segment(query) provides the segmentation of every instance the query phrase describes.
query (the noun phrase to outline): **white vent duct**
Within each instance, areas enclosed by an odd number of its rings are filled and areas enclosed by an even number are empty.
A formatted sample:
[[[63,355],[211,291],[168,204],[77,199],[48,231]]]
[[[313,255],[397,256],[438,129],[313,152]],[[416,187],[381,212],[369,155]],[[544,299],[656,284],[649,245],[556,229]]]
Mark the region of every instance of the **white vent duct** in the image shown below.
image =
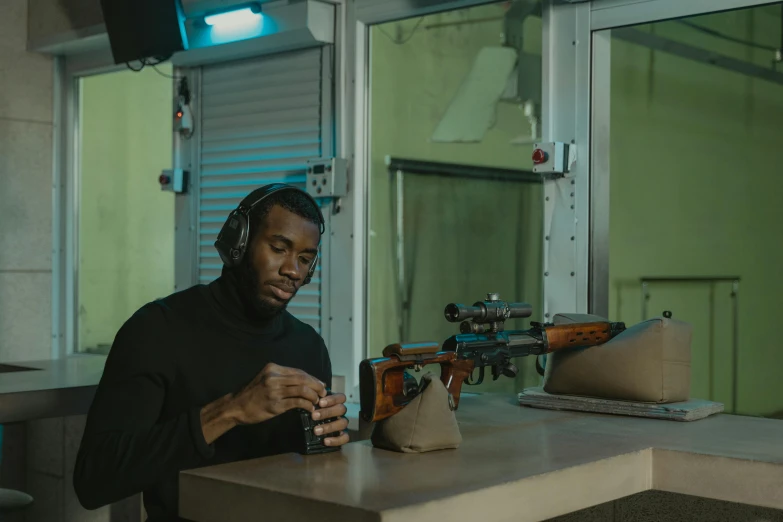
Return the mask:
[[[174,66],[190,67],[319,46],[334,43],[335,10],[332,4],[316,0],[286,0],[266,2],[253,2],[233,0],[181,0],[188,42],[188,49],[173,55],[171,61]],[[227,14],[226,24],[217,20],[213,22],[211,16]]]
[[[474,60],[473,65],[437,126],[431,138],[435,142],[481,142],[489,128],[493,126],[500,101],[522,105],[530,125],[530,134],[513,139],[514,144],[529,144],[537,142],[540,138],[541,82],[541,57],[525,53],[523,49],[523,24],[526,17],[540,13],[541,3],[537,0],[514,0],[504,16],[504,42],[502,46],[487,46],[481,49]]]

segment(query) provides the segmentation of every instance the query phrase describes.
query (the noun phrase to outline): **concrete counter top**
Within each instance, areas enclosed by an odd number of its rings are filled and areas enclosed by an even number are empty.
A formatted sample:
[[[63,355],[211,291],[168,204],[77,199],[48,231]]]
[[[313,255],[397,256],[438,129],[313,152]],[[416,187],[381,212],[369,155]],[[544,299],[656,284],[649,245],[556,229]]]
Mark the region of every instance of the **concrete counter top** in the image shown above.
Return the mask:
[[[495,395],[463,397],[458,414],[463,440],[460,449],[418,454],[404,454],[373,448],[369,441],[352,442],[336,453],[312,456],[289,454],[187,471],[180,474],[180,514],[196,522],[254,521],[262,511],[269,520],[370,521],[468,520],[472,522],[542,520],[652,489],[783,509],[783,421],[720,414],[691,423],[617,416],[540,410],[519,406],[514,397]]]
[[[94,354],[77,354],[59,359],[0,363],[0,424],[50,417],[87,414],[96,389],[102,376],[107,356]],[[358,433],[360,423],[358,418],[359,404],[346,404],[350,433]]]
[[[104,355],[78,354],[59,359],[34,361],[12,362],[0,364],[0,424],[44,418],[86,414],[102,375],[106,359]]]

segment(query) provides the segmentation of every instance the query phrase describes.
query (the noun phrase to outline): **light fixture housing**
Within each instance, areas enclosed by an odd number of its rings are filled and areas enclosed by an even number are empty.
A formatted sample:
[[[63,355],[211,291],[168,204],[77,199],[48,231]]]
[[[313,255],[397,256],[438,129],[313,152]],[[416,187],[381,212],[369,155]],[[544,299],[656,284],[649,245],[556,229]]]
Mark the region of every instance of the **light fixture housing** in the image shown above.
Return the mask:
[[[335,5],[329,1],[319,0],[287,0],[256,2],[229,0],[181,0],[186,18],[185,27],[190,44],[186,51],[175,53],[170,60],[174,67],[192,67],[237,60],[300,49],[316,47],[334,43],[335,17]],[[245,19],[245,23],[206,25],[205,18],[220,14],[238,11],[250,7],[253,14],[240,17]],[[261,17],[253,16],[260,12]],[[210,22],[214,23],[215,19],[210,18]]]
[[[257,23],[262,17],[261,8],[259,4],[255,3],[243,4],[226,9],[205,14],[203,20],[207,26],[226,28],[245,26],[249,24]]]

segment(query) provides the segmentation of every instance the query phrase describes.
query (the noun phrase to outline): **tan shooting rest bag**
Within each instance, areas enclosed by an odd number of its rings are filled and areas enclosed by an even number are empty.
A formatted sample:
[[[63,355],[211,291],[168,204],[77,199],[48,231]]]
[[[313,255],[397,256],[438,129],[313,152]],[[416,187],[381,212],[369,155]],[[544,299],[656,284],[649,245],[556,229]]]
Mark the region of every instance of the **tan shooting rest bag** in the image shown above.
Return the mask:
[[[422,376],[420,383],[420,393],[407,405],[397,413],[376,423],[371,439],[372,444],[376,447],[404,453],[419,453],[444,449],[456,449],[462,440],[458,425],[448,391],[436,374],[429,372]]]
[[[564,394],[640,402],[667,403],[686,401],[690,396],[692,326],[688,323],[669,318],[660,317],[647,320],[631,326],[611,340],[601,345],[588,348],[555,352],[547,355],[544,379],[544,391],[553,394]],[[583,314],[557,314],[552,321],[556,324],[603,321],[608,320],[595,315]]]

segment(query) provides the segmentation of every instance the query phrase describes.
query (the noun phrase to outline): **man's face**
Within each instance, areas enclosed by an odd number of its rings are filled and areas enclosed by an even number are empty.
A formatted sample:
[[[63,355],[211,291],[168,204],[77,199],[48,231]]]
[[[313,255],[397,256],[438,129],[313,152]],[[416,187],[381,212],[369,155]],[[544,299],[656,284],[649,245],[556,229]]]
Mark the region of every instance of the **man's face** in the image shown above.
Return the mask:
[[[252,287],[254,304],[259,313],[266,316],[272,316],[282,311],[294,296],[303,283],[311,265],[316,256],[320,237],[320,230],[319,226],[296,214],[278,205],[274,205],[270,210],[262,226],[254,237],[249,253]]]

